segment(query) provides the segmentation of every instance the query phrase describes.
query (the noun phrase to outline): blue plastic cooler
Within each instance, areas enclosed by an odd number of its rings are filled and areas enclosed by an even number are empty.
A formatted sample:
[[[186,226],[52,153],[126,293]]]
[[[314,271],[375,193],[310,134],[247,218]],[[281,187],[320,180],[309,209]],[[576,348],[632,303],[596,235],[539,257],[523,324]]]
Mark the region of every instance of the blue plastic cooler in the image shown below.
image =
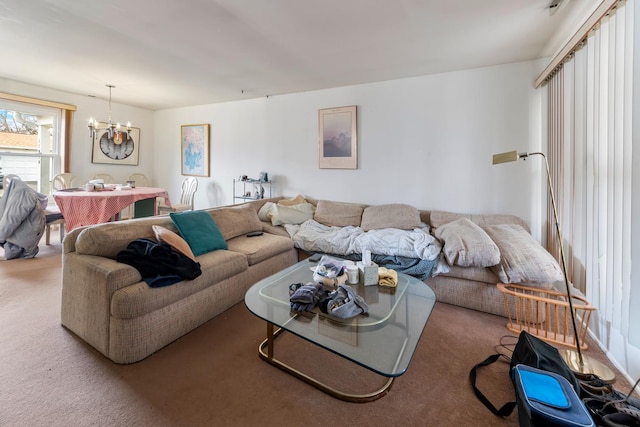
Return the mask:
[[[512,372],[516,395],[519,422],[521,427],[533,426],[538,427],[556,426],[581,427],[596,427],[595,423],[574,389],[567,379],[555,373],[520,364],[513,367]]]

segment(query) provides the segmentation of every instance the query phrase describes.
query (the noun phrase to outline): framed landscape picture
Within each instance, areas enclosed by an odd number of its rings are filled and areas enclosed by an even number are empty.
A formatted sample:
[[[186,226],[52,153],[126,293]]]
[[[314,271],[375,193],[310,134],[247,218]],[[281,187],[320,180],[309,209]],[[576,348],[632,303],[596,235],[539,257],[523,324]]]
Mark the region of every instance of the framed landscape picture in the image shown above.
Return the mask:
[[[138,165],[139,159],[140,129],[132,127],[128,134],[124,129],[115,131],[113,137],[109,138],[106,128],[107,124],[102,121],[96,128],[96,132],[93,140],[92,163],[103,164]]]
[[[357,169],[357,106],[348,106],[344,107],[323,109],[319,109],[319,167],[331,169]]]
[[[182,175],[200,176],[207,177],[210,175],[209,166],[209,154],[210,150],[209,131],[209,124],[197,124],[193,125],[181,125],[181,153]]]

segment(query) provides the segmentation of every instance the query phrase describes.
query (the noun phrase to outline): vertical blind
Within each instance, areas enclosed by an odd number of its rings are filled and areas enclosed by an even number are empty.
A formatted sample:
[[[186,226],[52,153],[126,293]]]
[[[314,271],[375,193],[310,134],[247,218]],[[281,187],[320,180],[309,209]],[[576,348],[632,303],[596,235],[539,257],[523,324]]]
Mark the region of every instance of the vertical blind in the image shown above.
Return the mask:
[[[546,81],[547,127],[547,147],[553,186],[555,191],[570,279],[597,309],[596,335],[603,341],[610,326],[620,331],[623,336],[629,337],[629,327],[631,276],[631,219],[632,139],[631,130],[634,2],[622,0],[604,16],[581,43]],[[547,246],[552,254],[558,254],[559,250],[554,234],[553,213],[547,212]]]

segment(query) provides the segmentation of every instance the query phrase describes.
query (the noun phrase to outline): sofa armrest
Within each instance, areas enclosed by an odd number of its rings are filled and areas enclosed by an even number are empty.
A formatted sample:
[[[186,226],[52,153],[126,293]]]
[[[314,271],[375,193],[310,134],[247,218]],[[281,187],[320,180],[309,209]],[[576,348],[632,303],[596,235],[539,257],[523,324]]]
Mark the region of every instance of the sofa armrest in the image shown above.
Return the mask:
[[[119,289],[141,281],[141,276],[135,268],[108,258],[70,252],[63,255],[62,284],[61,323],[104,354],[109,354],[109,330],[111,299],[114,292]]]

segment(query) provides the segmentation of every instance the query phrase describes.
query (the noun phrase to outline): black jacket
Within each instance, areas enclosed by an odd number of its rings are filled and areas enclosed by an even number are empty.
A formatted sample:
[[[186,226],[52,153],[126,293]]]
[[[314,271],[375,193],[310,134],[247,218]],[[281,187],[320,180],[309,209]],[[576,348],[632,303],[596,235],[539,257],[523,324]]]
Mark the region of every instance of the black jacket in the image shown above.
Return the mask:
[[[202,272],[199,264],[183,254],[175,250],[170,246],[150,239],[140,238],[129,243],[126,249],[118,253],[117,257],[117,261],[130,265],[139,271],[144,281],[151,287],[160,287],[170,285],[185,279],[192,280],[201,275]]]

